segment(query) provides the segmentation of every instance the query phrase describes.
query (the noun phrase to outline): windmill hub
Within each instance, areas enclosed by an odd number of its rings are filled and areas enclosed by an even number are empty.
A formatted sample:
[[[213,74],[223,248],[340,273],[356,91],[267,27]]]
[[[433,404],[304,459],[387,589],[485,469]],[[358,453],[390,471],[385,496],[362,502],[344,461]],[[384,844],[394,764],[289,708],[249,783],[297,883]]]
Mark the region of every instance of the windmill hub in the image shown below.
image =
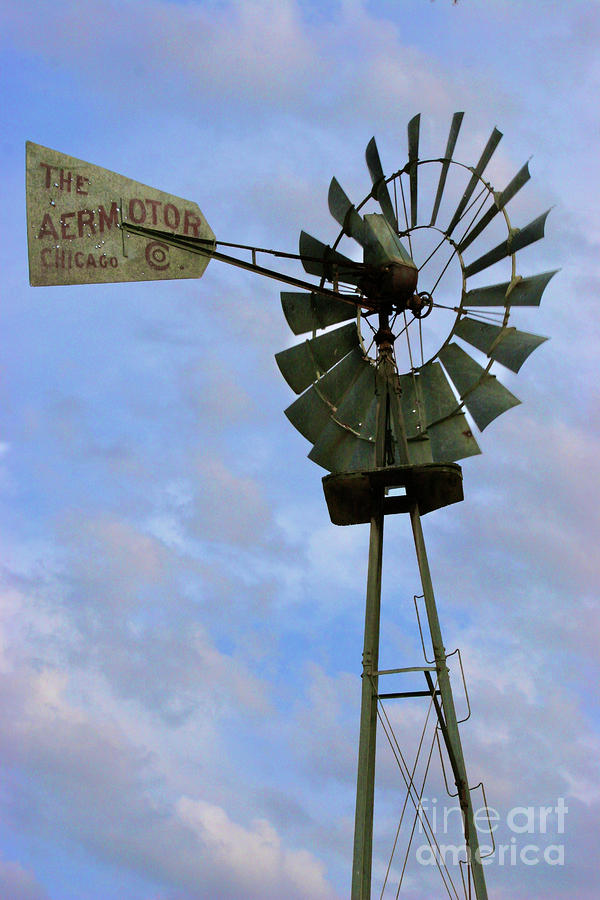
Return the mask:
[[[398,311],[402,311],[408,308],[415,294],[417,284],[418,272],[414,264],[393,261],[388,264],[372,270],[364,278],[361,284],[363,291],[368,298],[383,306],[389,306]]]
[[[392,350],[394,342],[396,338],[385,315],[384,320],[374,337],[375,342],[381,354],[383,354]]]
[[[405,306],[416,318],[424,318],[429,315],[433,307],[433,298],[431,294],[426,291],[414,293]]]

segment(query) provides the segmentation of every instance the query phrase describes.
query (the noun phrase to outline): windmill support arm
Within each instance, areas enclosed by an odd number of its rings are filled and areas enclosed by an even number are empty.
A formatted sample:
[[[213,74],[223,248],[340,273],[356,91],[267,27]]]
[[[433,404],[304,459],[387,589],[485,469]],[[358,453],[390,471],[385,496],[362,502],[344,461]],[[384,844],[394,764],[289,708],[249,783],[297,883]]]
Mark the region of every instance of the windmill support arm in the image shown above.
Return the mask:
[[[181,235],[175,233],[122,222],[120,226],[124,231],[142,237],[158,239],[164,243],[191,253],[205,256],[254,273],[306,291],[321,294],[369,311],[375,311],[378,306],[362,296],[346,294],[323,285],[319,286],[298,278],[259,265],[255,262],[256,252],[271,253],[280,257],[303,258],[299,255],[281,253],[252,247],[248,245],[233,245],[252,252],[252,262],[215,250],[215,242]],[[356,263],[357,268],[363,268],[362,263]]]
[[[410,510],[410,517],[428,621],[432,642],[441,700],[441,710],[434,694],[433,698],[448,752],[458,791],[463,817],[467,858],[471,866],[475,893],[477,900],[487,900],[487,892],[480,855],[478,838],[458,726],[446,658],[423,534],[418,503],[412,503]]]
[[[366,599],[359,748],[351,897],[354,900],[369,900],[371,893],[371,877],[373,820],[378,691],[378,670],[384,515],[383,507],[384,491],[382,487],[378,492],[371,519]]]

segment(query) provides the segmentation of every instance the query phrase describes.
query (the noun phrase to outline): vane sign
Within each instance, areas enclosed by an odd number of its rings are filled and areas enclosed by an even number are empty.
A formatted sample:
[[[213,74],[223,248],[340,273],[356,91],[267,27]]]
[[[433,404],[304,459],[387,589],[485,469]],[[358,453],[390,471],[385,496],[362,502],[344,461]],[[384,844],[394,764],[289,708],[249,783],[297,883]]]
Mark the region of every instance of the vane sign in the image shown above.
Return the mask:
[[[27,183],[27,220],[30,282],[32,286],[138,281],[201,277],[211,257],[175,248],[161,241],[129,234],[120,225],[127,222],[181,235],[212,241],[216,238],[197,204],[152,188],[105,169],[33,143],[28,142],[26,163]]]

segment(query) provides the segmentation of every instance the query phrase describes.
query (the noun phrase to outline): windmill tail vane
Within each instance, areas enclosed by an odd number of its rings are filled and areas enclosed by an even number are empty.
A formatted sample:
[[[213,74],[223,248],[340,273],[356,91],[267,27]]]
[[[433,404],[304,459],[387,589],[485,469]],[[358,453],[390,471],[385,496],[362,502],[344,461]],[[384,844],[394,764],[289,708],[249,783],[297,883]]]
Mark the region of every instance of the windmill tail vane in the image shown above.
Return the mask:
[[[408,123],[408,161],[386,178],[375,138],[367,143],[366,158],[372,186],[361,203],[354,206],[335,177],[330,182],[328,208],[341,230],[331,246],[302,231],[298,248],[306,272],[321,279],[318,289],[281,293],[282,310],[293,333],[305,339],[275,355],[280,371],[298,398],[284,411],[292,424],[312,444],[308,457],[329,472],[322,482],[331,519],[337,525],[370,523],[352,889],[352,900],[370,899],[377,720],[382,699],[424,695],[431,700],[462,810],[468,869],[477,900],[486,900],[487,894],[472,801],[421,522],[421,515],[463,499],[461,470],[456,461],[481,453],[470,422],[482,431],[496,418],[521,402],[490,370],[494,362],[516,373],[531,353],[547,339],[518,329],[508,322],[514,309],[537,306],[555,270],[526,276],[518,274],[516,254],[543,238],[547,211],[522,228],[512,226],[506,207],[531,177],[526,163],[503,191],[495,191],[483,175],[503,135],[495,127],[474,167],[454,159],[464,113],[453,115],[444,157],[420,158],[420,115]],[[385,515],[401,512],[409,514],[428,627],[434,654],[433,665],[388,671],[424,671],[425,691],[379,694],[378,671],[383,532]],[[322,293],[328,285],[348,285],[353,305]],[[362,267],[337,248],[346,244],[362,250]],[[505,277],[484,285],[476,277],[492,267]],[[447,201],[447,189],[452,186],[460,194],[456,206]],[[400,364],[399,346],[403,346],[405,365]],[[438,337],[446,321],[446,337]]]

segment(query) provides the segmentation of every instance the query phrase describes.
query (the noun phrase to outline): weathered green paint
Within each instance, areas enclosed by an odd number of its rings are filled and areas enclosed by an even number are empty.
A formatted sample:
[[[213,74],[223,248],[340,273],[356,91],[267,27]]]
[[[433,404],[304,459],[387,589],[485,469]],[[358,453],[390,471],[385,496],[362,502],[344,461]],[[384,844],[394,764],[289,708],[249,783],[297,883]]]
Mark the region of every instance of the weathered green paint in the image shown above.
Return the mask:
[[[382,214],[374,213],[369,213],[364,216],[365,233],[364,248],[364,262],[373,265],[386,265],[391,262],[397,262],[415,269],[415,264],[408,251]]]
[[[355,348],[360,344],[356,324],[351,323],[277,353],[275,359],[285,380],[296,393],[301,393]]]
[[[34,286],[158,280],[201,277],[210,258],[168,246],[164,241],[124,233],[120,222],[146,223],[173,234],[188,235],[211,242],[215,237],[197,204],[155,189],[105,169],[28,141],[26,150],[27,214],[30,283]]]
[[[484,321],[464,317],[459,320],[453,332],[465,341],[516,373],[531,353],[549,338],[529,333],[520,331],[513,327],[497,325]]]
[[[411,227],[416,227],[418,216],[417,212],[418,202],[418,169],[417,165],[419,146],[420,120],[420,114],[416,114],[409,122],[407,127],[408,139],[408,157],[410,188]]]
[[[473,173],[459,204],[446,230],[446,234],[450,235],[460,220],[469,200],[480,181],[481,176],[502,137],[502,133],[495,127],[483,151],[479,161],[472,171]]]
[[[350,303],[337,300],[316,292],[281,292],[281,301],[284,314],[293,333],[297,335],[315,331],[356,318],[357,314],[356,307]]]
[[[398,224],[393,205],[390,196],[387,184],[385,179],[375,138],[373,137],[369,142],[367,146],[365,155],[367,164],[373,185],[377,200],[386,219],[396,233],[398,230]]]
[[[464,500],[461,467],[455,463],[429,464],[392,466],[368,470],[327,475],[322,480],[326,502],[332,523],[338,525],[368,524],[371,520],[379,492],[383,489],[384,493],[383,509],[385,515],[409,512],[411,502],[418,501],[421,515]],[[401,489],[405,493],[393,494],[391,489]]]
[[[322,242],[302,230],[299,241],[299,252],[302,257],[302,265],[307,273],[319,277],[323,277],[335,283],[337,281],[358,284],[363,276],[362,266],[356,263],[342,254],[333,250]]]
[[[454,113],[452,120],[449,135],[443,159],[430,225],[435,224],[447,178],[448,171],[464,115],[464,111]]]
[[[426,611],[432,643],[445,723],[449,753],[456,780],[459,802],[462,810],[468,858],[471,864],[475,892],[477,900],[487,900],[487,891],[480,856],[477,832],[462,749],[446,658],[422,529],[418,504],[411,505],[410,516]]]
[[[484,429],[494,418],[521,402],[492,375],[483,368],[455,343],[445,345],[440,351],[438,355],[473,419],[480,430]]]
[[[378,667],[384,518],[383,509],[383,490],[380,490],[371,519],[366,601],[359,744],[351,900],[370,900],[371,889],[372,846],[377,718]]]
[[[384,518],[384,487],[375,487],[371,517],[364,639],[360,727],[352,882],[351,900],[370,900],[371,891],[372,844],[377,720],[378,666]],[[379,391],[378,400],[375,462],[378,469],[386,465],[388,452],[387,437],[391,425],[396,424],[396,461],[401,465],[408,465],[408,448],[401,415],[393,422],[399,409],[399,390],[396,379],[392,345],[380,344],[378,360],[385,389]],[[390,325],[387,315],[379,314],[380,330]]]
[[[465,267],[464,272],[465,279],[482,271],[497,262],[543,238],[545,222],[550,210],[546,212],[521,229],[515,229],[507,239]]]
[[[544,291],[551,278],[560,270],[554,270],[525,278],[519,277],[512,281],[475,288],[464,293],[462,299],[462,307],[503,307],[507,305],[512,306],[539,306]]]

